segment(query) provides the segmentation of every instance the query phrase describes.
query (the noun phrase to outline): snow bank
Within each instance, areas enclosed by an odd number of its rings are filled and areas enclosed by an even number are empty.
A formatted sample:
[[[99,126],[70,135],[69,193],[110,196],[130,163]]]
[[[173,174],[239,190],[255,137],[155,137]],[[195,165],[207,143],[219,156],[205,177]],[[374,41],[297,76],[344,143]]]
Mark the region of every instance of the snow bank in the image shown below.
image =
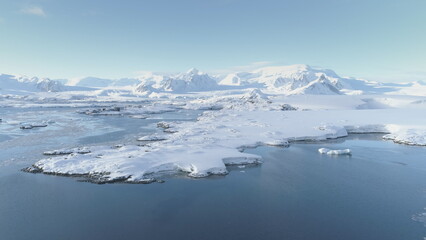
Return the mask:
[[[83,148],[65,149],[63,149],[48,151],[43,152],[44,155],[67,155],[75,153],[82,154],[86,154],[91,152],[89,148],[85,147],[81,147]]]
[[[149,135],[141,137],[136,140],[140,141],[163,141],[167,139],[167,136],[166,135],[152,134],[154,135]]]
[[[426,146],[426,130],[412,129],[405,129],[407,130],[399,131],[397,132],[392,134],[388,134],[383,137],[383,139],[387,140],[391,140],[395,142],[395,143],[411,145],[424,146]]]

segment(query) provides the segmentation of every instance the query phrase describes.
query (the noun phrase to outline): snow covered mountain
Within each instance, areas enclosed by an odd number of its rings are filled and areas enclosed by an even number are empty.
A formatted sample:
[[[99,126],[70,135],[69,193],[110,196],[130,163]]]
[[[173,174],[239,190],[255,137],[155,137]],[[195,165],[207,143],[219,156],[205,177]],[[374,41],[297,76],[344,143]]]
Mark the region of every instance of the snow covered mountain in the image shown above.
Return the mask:
[[[344,84],[339,76],[331,70],[315,69],[307,65],[292,65],[288,66],[282,66],[261,68],[251,72],[241,72],[228,74],[220,80],[220,85],[237,86],[243,86],[261,88],[265,88],[269,90],[280,92],[286,94],[340,94],[339,90],[343,88],[345,84]]]
[[[19,92],[30,92],[83,91],[92,91],[101,90],[101,92],[121,92],[125,90],[127,95],[131,94],[148,96],[152,93],[159,93],[163,94],[174,93],[207,92],[207,91],[226,90],[259,89],[273,94],[296,95],[302,95],[307,94],[311,95],[366,94],[395,94],[424,96],[425,84],[421,82],[409,83],[381,83],[352,78],[341,77],[331,70],[316,68],[306,65],[300,64],[298,65],[265,67],[249,72],[236,72],[220,76],[212,76],[201,72],[196,69],[191,69],[185,73],[175,74],[161,74],[150,72],[145,72],[140,76],[133,78],[109,79],[90,77],[69,80],[63,85],[64,80],[59,81],[47,79],[31,78],[8,75],[0,75],[0,87],[5,94],[5,90]]]
[[[197,69],[193,68],[188,71],[188,72],[171,76],[163,76],[149,75],[142,78],[142,83],[136,87],[136,91],[141,92],[173,92],[177,93],[192,92],[208,91],[217,90],[218,88],[217,80],[211,77],[207,74],[199,72]]]
[[[216,80],[212,78],[207,74],[199,72],[197,69],[194,68],[185,73],[177,75],[167,79],[164,83],[163,88],[167,91],[181,92],[202,91],[217,90],[218,86]]]
[[[67,84],[72,86],[85,87],[95,88],[116,87],[135,86],[139,84],[140,84],[141,80],[132,78],[110,79],[106,79],[94,77],[86,77],[84,78],[75,79],[68,81],[68,83]]]
[[[241,72],[233,73],[220,77],[212,77],[205,73],[201,73],[196,69],[191,69],[185,73],[172,76],[158,76],[150,75],[146,76],[141,79],[142,83],[136,88],[136,92],[173,92],[177,93],[190,92],[198,92],[216,90],[251,88],[265,89],[284,94],[341,94],[339,90],[348,85],[336,74],[330,70],[318,70],[306,65],[294,65],[290,66],[272,67],[263,68],[250,72]]]
[[[218,77],[219,85],[223,86],[243,88],[255,88],[264,89],[279,94],[291,95],[310,94],[323,95],[346,94],[352,95],[367,94],[396,94],[409,95],[426,96],[425,86],[424,82],[393,83],[382,83],[360,79],[339,76],[333,70],[317,68],[312,67],[308,65],[301,64],[297,65],[265,67],[249,72],[242,72],[232,73]]]
[[[319,78],[310,82],[305,85],[289,91],[289,94],[296,94],[303,95],[301,94],[321,95],[342,94],[338,88],[328,79],[327,79],[325,75],[321,75]]]
[[[0,74],[0,91],[5,93],[8,92],[57,92],[63,90],[64,86],[61,82],[53,80],[46,78],[41,79],[36,77],[30,78],[23,76],[17,76],[2,74]]]

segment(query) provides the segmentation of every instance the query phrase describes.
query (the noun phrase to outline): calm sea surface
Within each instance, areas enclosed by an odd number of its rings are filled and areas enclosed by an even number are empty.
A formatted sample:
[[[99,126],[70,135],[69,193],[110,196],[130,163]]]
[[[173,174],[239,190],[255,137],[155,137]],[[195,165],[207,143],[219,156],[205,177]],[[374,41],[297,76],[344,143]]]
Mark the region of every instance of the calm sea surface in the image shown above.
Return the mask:
[[[191,179],[181,176],[167,178],[165,184],[113,184],[99,185],[81,182],[71,178],[24,173],[18,170],[42,158],[41,152],[47,150],[93,144],[135,143],[136,138],[156,131],[155,123],[162,120],[194,120],[199,112],[184,111],[173,113],[153,115],[151,119],[133,119],[126,117],[95,117],[76,114],[74,109],[65,108],[39,109],[22,109],[0,108],[0,117],[3,121],[0,125],[0,239],[10,240],[31,239],[268,239],[380,240],[422,240],[426,236],[425,219],[421,214],[425,212],[426,202],[426,148],[399,145],[381,140],[380,135],[355,135],[339,140],[316,143],[296,143],[287,148],[261,147],[245,151],[263,156],[263,165],[241,168],[232,166],[229,176],[200,179]],[[333,157],[321,155],[316,150],[321,147],[336,148],[351,148],[354,155]],[[53,120],[49,127],[22,131],[15,122],[35,121]]]

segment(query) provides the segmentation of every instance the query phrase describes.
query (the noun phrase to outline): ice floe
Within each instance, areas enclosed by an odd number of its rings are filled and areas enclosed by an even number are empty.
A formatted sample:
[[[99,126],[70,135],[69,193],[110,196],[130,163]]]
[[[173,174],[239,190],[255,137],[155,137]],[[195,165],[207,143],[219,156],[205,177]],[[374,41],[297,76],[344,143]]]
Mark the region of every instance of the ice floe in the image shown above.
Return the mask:
[[[46,122],[35,122],[31,123],[21,123],[20,125],[20,129],[31,129],[36,128],[47,127],[48,125],[48,123]]]
[[[351,155],[352,153],[353,152],[349,149],[335,150],[333,150],[325,148],[322,148],[318,149],[318,152],[322,154],[333,155]]]

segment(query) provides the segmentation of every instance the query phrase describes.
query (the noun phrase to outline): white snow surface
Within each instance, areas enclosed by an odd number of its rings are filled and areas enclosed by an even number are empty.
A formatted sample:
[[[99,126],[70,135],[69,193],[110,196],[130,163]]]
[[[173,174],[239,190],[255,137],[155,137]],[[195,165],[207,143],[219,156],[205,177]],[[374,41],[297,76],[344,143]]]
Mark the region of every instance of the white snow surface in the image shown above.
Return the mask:
[[[175,133],[166,135],[166,139],[162,141],[155,141],[142,146],[127,146],[120,148],[112,148],[108,146],[91,149],[91,154],[74,154],[49,158],[38,161],[35,166],[47,173],[101,175],[107,180],[122,179],[126,181],[144,181],[156,174],[175,172],[185,172],[192,177],[203,177],[213,174],[227,174],[226,165],[259,163],[261,158],[255,155],[242,152],[246,147],[254,147],[262,145],[286,145],[290,142],[308,140],[315,141],[343,137],[348,135],[348,130],[356,129],[358,133],[379,132],[390,133],[396,139],[403,139],[414,144],[423,144],[424,138],[412,138],[413,133],[426,133],[426,126],[422,123],[426,117],[424,110],[420,112],[414,109],[389,109],[290,111],[234,108],[215,111],[206,111],[194,122],[185,122],[173,123],[168,129],[173,129]],[[348,154],[347,150],[329,150],[326,154]],[[139,139],[148,141],[159,140],[158,134]]]
[[[316,141],[344,137],[351,133],[385,133],[384,139],[397,143],[426,146],[426,97],[420,90],[424,87],[423,83],[386,84],[339,76],[331,70],[319,69],[304,65],[287,66],[262,68],[254,71],[233,73],[223,76],[211,76],[194,69],[182,74],[166,74],[146,73],[135,79],[125,79],[110,81],[103,79],[78,79],[71,83],[75,86],[68,86],[48,80],[21,78],[9,75],[1,75],[0,106],[23,107],[43,106],[48,107],[69,106],[88,107],[80,113],[91,115],[125,115],[144,119],[149,114],[155,114],[182,109],[203,110],[197,121],[163,122],[158,126],[164,129],[164,134],[155,134],[147,136],[135,136],[135,141],[139,138],[141,145],[116,147],[106,146],[84,146],[84,155],[77,149],[55,150],[49,153],[54,156],[37,161],[34,166],[37,170],[47,173],[100,177],[106,181],[122,180],[129,182],[142,182],[162,174],[184,172],[193,177],[203,177],[214,174],[227,174],[227,165],[257,164],[261,162],[261,157],[243,152],[245,148],[263,145],[286,146],[295,141],[311,140]],[[328,154],[348,154],[348,150],[323,150]]]
[[[192,177],[203,177],[213,174],[226,174],[227,170],[225,164],[238,164],[257,163],[261,157],[250,154],[238,152],[230,148],[221,148],[192,145],[190,149],[184,148],[180,146],[169,146],[166,151],[158,148],[154,149],[146,147],[132,146],[124,146],[120,148],[100,147],[94,147],[90,149],[92,153],[84,154],[74,154],[45,159],[39,161],[34,165],[49,173],[76,174],[100,174],[107,173],[107,179],[117,179],[124,178],[128,181],[143,181],[159,173],[163,173],[180,171],[185,172]],[[216,154],[219,149],[221,154]]]

